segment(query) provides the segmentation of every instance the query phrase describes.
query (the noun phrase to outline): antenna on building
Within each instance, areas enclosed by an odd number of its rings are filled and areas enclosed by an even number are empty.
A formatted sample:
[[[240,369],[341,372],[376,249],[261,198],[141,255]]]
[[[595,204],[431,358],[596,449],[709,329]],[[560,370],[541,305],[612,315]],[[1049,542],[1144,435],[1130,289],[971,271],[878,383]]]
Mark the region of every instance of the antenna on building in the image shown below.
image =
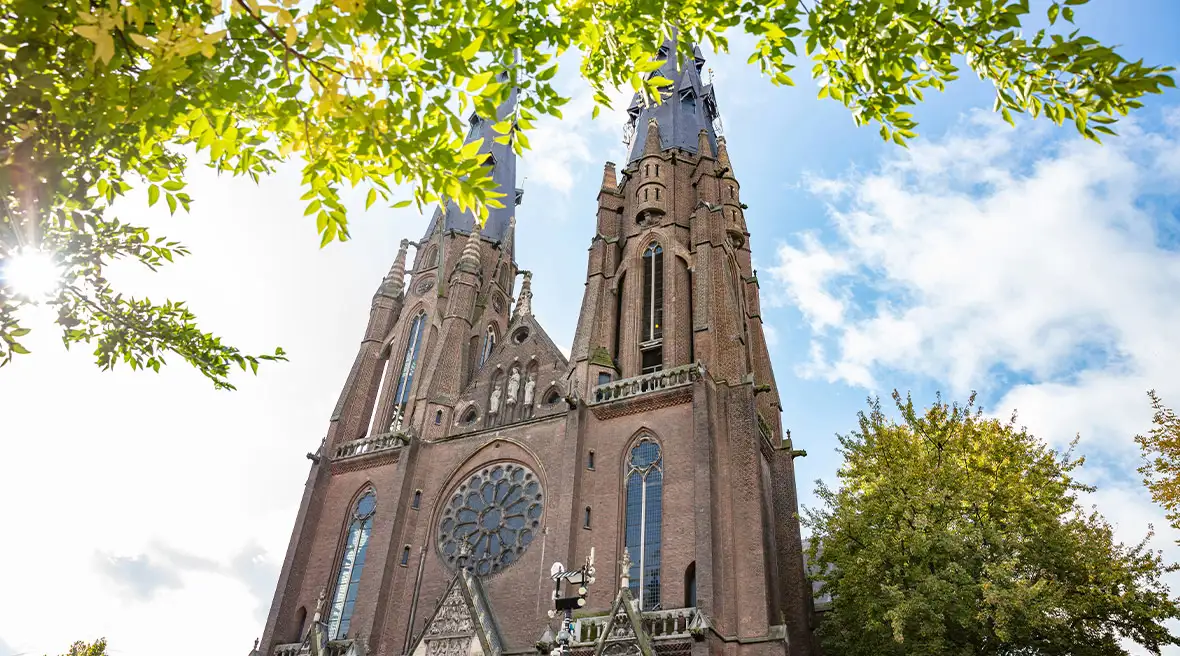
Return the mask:
[[[716,114],[712,121],[712,126],[717,137],[724,137],[724,129],[720,114],[714,107],[714,111]],[[712,67],[708,67],[708,80],[710,87],[713,85],[714,77],[714,72]]]

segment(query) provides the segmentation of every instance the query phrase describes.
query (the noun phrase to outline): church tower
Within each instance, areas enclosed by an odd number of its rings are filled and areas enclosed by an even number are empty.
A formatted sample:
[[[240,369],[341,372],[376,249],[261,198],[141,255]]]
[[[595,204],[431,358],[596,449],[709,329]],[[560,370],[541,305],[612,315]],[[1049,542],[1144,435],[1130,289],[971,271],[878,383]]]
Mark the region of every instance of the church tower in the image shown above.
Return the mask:
[[[667,42],[659,74],[673,81],[662,104],[648,107],[637,97],[628,111],[633,144],[624,166],[606,163],[590,245],[583,304],[568,360],[532,315],[531,273],[517,269],[513,244],[519,200],[512,149],[492,140],[491,119],[472,115],[469,141],[482,138],[495,181],[515,202],[492,212],[484,227],[449,202],[437,210],[408,270],[406,241],[378,289],[359,351],[311,468],[258,655],[496,656],[550,651],[561,625],[546,613],[554,606],[550,567],[556,560],[575,568],[593,552],[598,575],[574,621],[570,649],[577,656],[677,654],[812,655],[810,586],[804,576],[793,461],[800,454],[782,432],[779,400],[762,328],[758,290],[738,183],[724,143],[714,130],[717,109],[713,88],[700,77],[704,61],[698,49],[684,62]]]

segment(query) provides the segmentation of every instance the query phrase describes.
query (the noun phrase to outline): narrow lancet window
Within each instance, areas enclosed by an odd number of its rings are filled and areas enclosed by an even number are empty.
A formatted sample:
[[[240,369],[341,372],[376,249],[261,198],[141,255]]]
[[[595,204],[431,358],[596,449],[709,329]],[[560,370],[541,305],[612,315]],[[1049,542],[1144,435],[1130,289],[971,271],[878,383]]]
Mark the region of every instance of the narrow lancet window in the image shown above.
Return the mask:
[[[328,629],[330,639],[340,640],[349,638],[349,629],[364,565],[366,552],[372,527],[375,508],[375,494],[370,490],[364,493],[352,509],[344,550],[336,579],[329,616]]]
[[[641,363],[642,373],[657,371],[662,368],[663,280],[662,248],[653,242],[645,251],[643,257],[644,282],[643,287],[643,322],[641,336],[642,359]]]
[[[489,324],[486,329],[478,365],[478,367],[482,367],[489,357],[495,346],[496,342],[496,333],[494,325]]]
[[[662,464],[660,446],[651,438],[643,438],[631,449],[626,484],[625,541],[631,561],[630,584],[632,595],[640,601],[640,610],[655,610],[660,608],[660,580],[662,517]]]
[[[390,427],[391,431],[400,430],[404,419],[410,397],[411,390],[426,321],[426,312],[421,312],[412,320],[403,357],[403,364],[394,399],[394,411]]]

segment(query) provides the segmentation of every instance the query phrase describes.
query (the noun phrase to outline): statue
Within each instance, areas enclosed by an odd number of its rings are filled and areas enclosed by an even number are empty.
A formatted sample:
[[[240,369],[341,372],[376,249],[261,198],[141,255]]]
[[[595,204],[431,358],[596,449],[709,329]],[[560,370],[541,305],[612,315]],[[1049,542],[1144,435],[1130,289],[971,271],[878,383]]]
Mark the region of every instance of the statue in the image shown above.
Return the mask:
[[[524,404],[527,408],[533,405],[535,388],[536,387],[535,374],[529,374],[529,375],[524,388]]]
[[[511,405],[515,405],[520,384],[520,372],[519,367],[514,366],[508,380],[506,404]]]
[[[486,414],[490,417],[496,415],[499,407],[501,395],[501,388],[498,383],[490,395],[489,407]]]

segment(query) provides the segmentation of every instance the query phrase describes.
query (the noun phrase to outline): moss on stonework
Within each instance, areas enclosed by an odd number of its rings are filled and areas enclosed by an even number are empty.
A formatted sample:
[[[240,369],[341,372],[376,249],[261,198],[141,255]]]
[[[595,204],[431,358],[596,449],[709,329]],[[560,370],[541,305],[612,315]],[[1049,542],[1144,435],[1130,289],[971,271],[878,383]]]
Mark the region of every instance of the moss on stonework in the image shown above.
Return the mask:
[[[610,355],[609,351],[604,346],[597,346],[592,350],[589,361],[590,364],[608,367],[617,372],[618,369]]]

